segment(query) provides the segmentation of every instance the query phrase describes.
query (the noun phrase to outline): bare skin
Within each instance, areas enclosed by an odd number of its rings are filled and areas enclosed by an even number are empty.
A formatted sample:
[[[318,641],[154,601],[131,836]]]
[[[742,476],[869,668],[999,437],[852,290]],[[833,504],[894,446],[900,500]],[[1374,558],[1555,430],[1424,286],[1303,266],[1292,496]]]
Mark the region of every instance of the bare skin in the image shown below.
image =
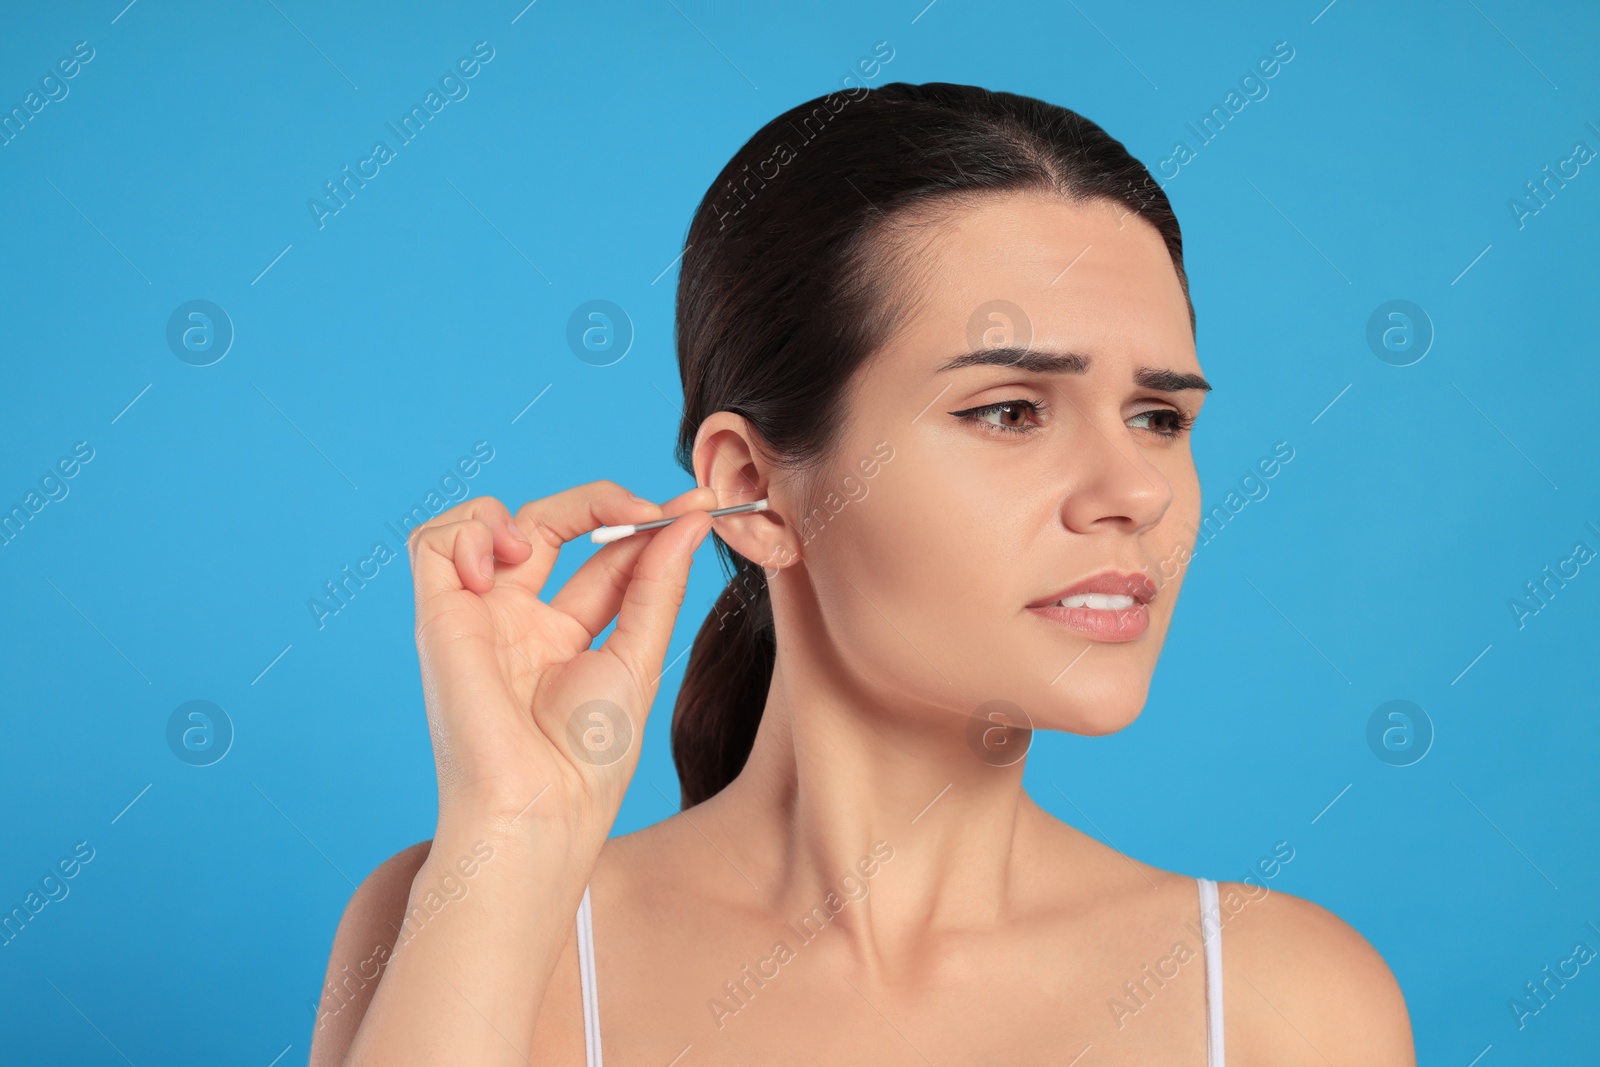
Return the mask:
[[[852,391],[835,467],[810,489],[851,499],[821,525],[802,528],[807,488],[767,462],[749,424],[725,410],[702,423],[693,456],[700,487],[656,509],[603,482],[525,505],[514,521],[533,547],[511,536],[503,504],[468,500],[414,536],[420,651],[441,784],[438,832],[377,868],[350,901],[330,955],[329,981],[389,958],[380,980],[352,984],[349,1003],[326,992],[311,1059],[314,1064],[583,1064],[584,1046],[574,915],[586,883],[591,889],[604,1055],[611,1067],[856,1062],[915,1065],[1205,1063],[1205,981],[1195,880],[1133,860],[1048,814],[1021,787],[1024,760],[1004,765],[968,743],[972,709],[1001,698],[1023,709],[1034,727],[1094,735],[1122,729],[1139,714],[1177,600],[1201,499],[1187,433],[1167,433],[1200,410],[1204,390],[1135,384],[1137,367],[1200,375],[1180,284],[1156,231],[1113,205],[1010,195],[953,211],[924,231],[917,311],[868,363]],[[574,758],[563,729],[574,707],[597,696],[614,702],[643,730],[687,573],[687,549],[712,524],[735,551],[769,567],[778,658],[753,753],[738,779],[707,802],[637,833],[606,838],[638,753],[602,767]],[[1225,1024],[1229,1067],[1344,1064],[1415,1067],[1409,1020],[1399,988],[1377,951],[1333,913],[1277,889],[1223,881]],[[1051,593],[1107,568],[1158,579],[1147,630],[1129,641],[1089,637],[1028,610]],[[1035,352],[1089,357],[1067,372],[1004,366],[937,367],[968,350],[973,310],[998,297],[1024,310]],[[605,546],[545,607],[533,607],[561,538],[666,514],[687,516],[664,529]],[[769,511],[708,519],[701,511],[765,497]],[[416,908],[425,921],[390,954],[404,915]],[[619,629],[600,650],[586,644],[620,609]],[[426,894],[464,886],[464,893],[429,913]],[[471,570],[493,541],[494,582]],[[833,896],[809,939],[799,923]],[[478,843],[494,857],[462,867]],[[881,464],[868,481],[858,463],[875,455]]]

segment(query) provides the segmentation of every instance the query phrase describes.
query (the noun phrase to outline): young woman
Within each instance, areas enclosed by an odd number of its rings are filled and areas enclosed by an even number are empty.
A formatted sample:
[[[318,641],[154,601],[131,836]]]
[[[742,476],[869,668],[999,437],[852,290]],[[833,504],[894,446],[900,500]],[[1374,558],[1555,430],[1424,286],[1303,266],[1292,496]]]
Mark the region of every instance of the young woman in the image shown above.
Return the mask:
[[[1188,435],[1204,399],[1177,219],[1147,170],[1099,126],[1060,106],[965,85],[896,83],[814,99],[773,120],[735,154],[700,205],[687,238],[677,299],[677,344],[686,406],[676,454],[698,487],[660,506],[598,481],[509,509],[487,496],[462,503],[412,534],[417,640],[440,789],[437,834],[382,863],[354,894],[337,931],[312,1056],[313,1065],[542,1064],[680,1067],[753,1063],[994,1064],[1414,1065],[1408,1013],[1389,968],[1360,935],[1322,907],[1263,886],[1199,879],[1140,863],[1049,814],[1021,786],[1031,730],[1114,733],[1138,716],[1174,610],[1199,517],[1200,492]],[[695,548],[711,529],[734,574],[691,648],[671,726],[683,811],[636,834],[607,838],[635,766]],[[558,590],[546,586],[560,547],[596,527],[677,519],[602,547]],[[705,511],[762,500],[767,509],[712,518]]]

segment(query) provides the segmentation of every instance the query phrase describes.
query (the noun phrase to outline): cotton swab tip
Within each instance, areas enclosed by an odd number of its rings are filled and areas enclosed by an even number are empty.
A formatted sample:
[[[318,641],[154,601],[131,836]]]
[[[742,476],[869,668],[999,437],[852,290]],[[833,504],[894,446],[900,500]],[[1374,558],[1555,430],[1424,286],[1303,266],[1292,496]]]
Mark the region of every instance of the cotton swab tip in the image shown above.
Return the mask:
[[[636,532],[636,527],[633,525],[610,526],[603,526],[592,531],[590,537],[591,541],[597,544],[606,544],[631,535]]]

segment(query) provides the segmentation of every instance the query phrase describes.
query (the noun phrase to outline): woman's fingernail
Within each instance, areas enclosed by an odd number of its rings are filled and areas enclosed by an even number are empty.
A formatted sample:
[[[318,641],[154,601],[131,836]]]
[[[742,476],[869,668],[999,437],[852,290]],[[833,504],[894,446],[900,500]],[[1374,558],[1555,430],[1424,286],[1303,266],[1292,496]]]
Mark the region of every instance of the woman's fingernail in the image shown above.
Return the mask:
[[[486,578],[492,579],[494,576],[494,561],[492,555],[485,555],[480,559],[479,564],[480,573]]]
[[[629,497],[634,501],[645,504],[652,504],[653,502],[646,499],[635,494],[629,493]]]
[[[510,535],[513,539],[526,544],[531,543],[528,537],[522,532],[520,528],[514,520],[508,522],[508,527]]]

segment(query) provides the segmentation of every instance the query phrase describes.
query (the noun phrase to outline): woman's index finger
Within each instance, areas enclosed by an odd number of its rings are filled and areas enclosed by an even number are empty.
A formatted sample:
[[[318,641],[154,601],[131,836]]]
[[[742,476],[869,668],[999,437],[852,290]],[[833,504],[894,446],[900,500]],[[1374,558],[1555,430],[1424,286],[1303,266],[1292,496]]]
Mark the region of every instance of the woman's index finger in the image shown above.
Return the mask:
[[[532,543],[533,551],[528,560],[507,572],[505,577],[536,595],[542,590],[564,545],[601,526],[648,522],[662,517],[660,506],[637,498],[615,482],[600,479],[525,503],[515,514],[513,521]]]

